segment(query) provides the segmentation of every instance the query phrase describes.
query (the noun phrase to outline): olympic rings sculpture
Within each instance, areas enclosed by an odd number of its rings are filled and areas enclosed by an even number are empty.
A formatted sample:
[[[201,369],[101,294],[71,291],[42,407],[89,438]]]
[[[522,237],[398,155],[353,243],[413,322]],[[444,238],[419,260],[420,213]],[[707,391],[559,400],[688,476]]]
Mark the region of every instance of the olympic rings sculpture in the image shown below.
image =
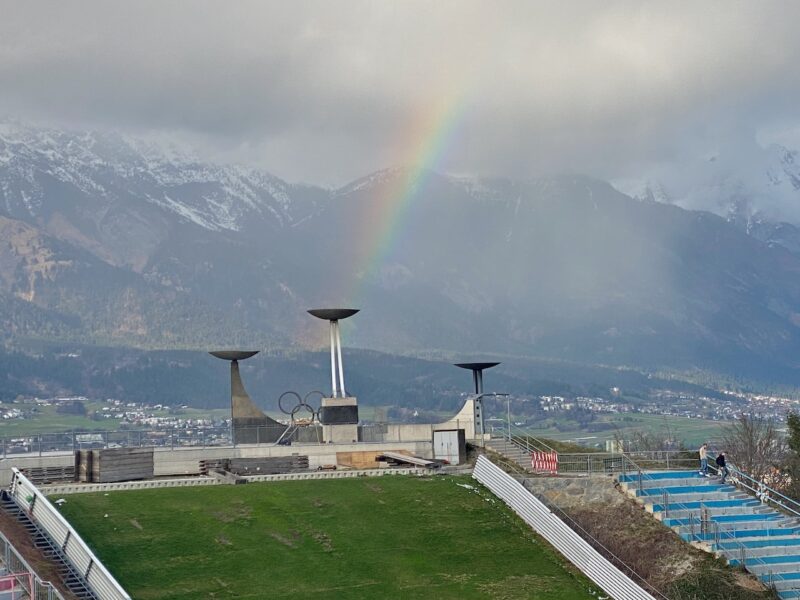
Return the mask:
[[[315,410],[308,402],[310,397],[314,395],[319,395],[321,400],[324,396],[322,392],[315,390],[308,393],[302,398],[297,392],[293,391],[284,392],[278,399],[278,408],[283,413],[290,416],[292,423],[297,422],[297,414],[301,411],[306,410],[310,415],[310,423],[314,423],[315,421],[319,421],[319,409]],[[295,405],[289,410],[284,406],[284,399],[288,396],[293,396],[297,401]]]

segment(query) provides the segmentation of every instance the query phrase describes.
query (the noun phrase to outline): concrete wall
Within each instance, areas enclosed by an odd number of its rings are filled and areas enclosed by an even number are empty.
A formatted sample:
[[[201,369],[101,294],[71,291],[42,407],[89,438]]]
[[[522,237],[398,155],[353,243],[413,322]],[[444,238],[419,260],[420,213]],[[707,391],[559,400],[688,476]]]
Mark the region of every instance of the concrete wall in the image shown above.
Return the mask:
[[[336,464],[336,452],[383,451],[404,451],[423,458],[433,459],[433,430],[464,429],[466,440],[471,442],[475,437],[473,399],[468,399],[458,413],[451,419],[439,424],[387,424],[381,441],[374,442],[322,444],[310,443],[295,443],[291,446],[261,445],[238,445],[234,447],[198,447],[154,448],[154,473],[156,477],[188,475],[196,475],[199,471],[199,460],[207,459],[288,456],[295,454],[308,455],[310,470],[320,466]],[[40,456],[12,455],[0,460],[0,486],[5,487],[11,483],[11,466],[23,469],[51,466],[69,466],[75,464],[72,452],[51,452]],[[308,435],[317,434],[308,427]],[[355,438],[356,429],[348,433]]]
[[[336,464],[336,452],[352,452],[368,450],[381,451],[406,451],[412,455],[428,458],[433,458],[432,442],[411,442],[361,443],[351,444],[295,444],[291,446],[261,445],[246,445],[234,447],[206,448],[156,448],[154,452],[154,477],[189,475],[197,475],[199,471],[199,461],[206,459],[266,457],[289,456],[293,454],[307,455],[309,459],[309,469],[315,469],[320,466]],[[11,467],[26,469],[49,466],[69,466],[74,464],[74,457],[72,453],[54,453],[41,456],[13,456],[0,460],[0,486],[7,487],[11,482]]]

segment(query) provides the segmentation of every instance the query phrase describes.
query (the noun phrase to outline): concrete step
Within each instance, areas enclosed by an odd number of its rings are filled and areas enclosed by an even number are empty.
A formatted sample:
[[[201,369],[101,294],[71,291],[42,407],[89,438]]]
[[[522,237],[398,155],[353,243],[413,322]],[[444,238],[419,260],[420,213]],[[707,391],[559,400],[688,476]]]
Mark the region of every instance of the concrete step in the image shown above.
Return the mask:
[[[510,447],[496,446],[487,446],[489,449],[501,454],[506,455],[526,456],[530,456],[530,452],[523,449],[518,448],[509,446]]]
[[[733,499],[731,500],[722,500],[702,502],[698,501],[680,503],[671,503],[667,505],[669,517],[680,518],[684,518],[696,513],[704,508],[708,510],[709,514],[736,514],[767,512],[772,511],[754,499]],[[663,518],[664,506],[659,503],[650,504],[646,502],[645,507],[649,512],[653,512],[656,518]]]
[[[662,496],[665,492],[670,496],[683,496],[689,494],[695,494],[718,493],[723,492],[727,495],[736,493],[736,489],[732,486],[716,484],[707,484],[700,479],[701,483],[697,485],[663,486],[639,489],[635,490],[638,497]]]
[[[695,507],[694,504],[697,503],[696,508],[700,508],[700,503],[705,504],[718,501],[747,500],[747,497],[734,495],[724,490],[716,490],[718,491],[695,492],[680,494],[671,494],[667,497],[671,507],[675,509],[690,509]],[[654,495],[637,496],[638,499],[643,501],[647,505],[649,504],[660,505],[662,501],[662,496]]]
[[[672,479],[681,479],[689,477],[692,477],[695,471],[685,470],[674,470],[669,471],[643,471],[642,476],[643,482],[645,479],[650,480],[662,480],[666,481]],[[639,476],[638,472],[622,474],[618,478],[619,483],[631,482],[638,482]],[[701,477],[698,473],[698,479]]]
[[[754,540],[760,541],[765,538],[770,539],[780,538],[778,539],[788,538],[795,539],[795,536],[800,532],[800,528],[788,528],[772,529],[768,528],[754,529],[744,529],[724,530],[720,529],[719,536],[714,530],[710,529],[705,533],[700,532],[699,527],[695,527],[692,534],[692,528],[688,527],[674,528],[685,541],[713,541],[719,539],[721,545],[728,542],[735,543],[734,540],[744,543]]]
[[[766,565],[776,564],[774,565],[796,563],[800,564],[800,549],[789,548],[787,553],[762,557],[746,558],[746,566],[749,570],[750,566],[758,567]],[[729,562],[732,566],[740,566],[740,561],[738,556],[730,559]]]
[[[767,574],[759,576],[759,579],[767,585],[773,586],[778,592],[794,590],[800,590],[800,572],[796,572],[792,573],[786,573],[771,575]]]
[[[762,522],[757,521],[745,523],[727,523],[717,524],[709,523],[708,528],[708,533],[716,535],[716,531],[725,538],[729,538],[735,532],[740,532],[733,537],[756,537],[752,532],[768,532],[758,534],[758,536],[792,535],[800,532],[800,528],[793,522],[786,523],[776,522]],[[682,525],[674,525],[670,527],[680,535],[694,532],[699,534],[702,528],[701,523],[696,520],[694,523],[686,523]],[[784,532],[782,535],[775,532]],[[707,537],[701,539],[712,539]]]
[[[723,554],[729,559],[740,559],[740,548],[744,547],[746,554],[745,558],[756,557],[776,556],[790,554],[800,553],[800,537],[791,535],[789,536],[772,536],[759,538],[728,541],[724,541],[717,544],[712,544],[712,549]]]
[[[763,575],[771,573],[778,574],[795,572],[800,570],[800,562],[774,563],[767,563],[761,562],[757,559],[751,559],[747,561],[746,569],[755,575]],[[739,561],[730,561],[731,566],[737,566]],[[760,560],[765,560],[772,557],[764,557]],[[776,558],[783,558],[782,555]]]
[[[486,447],[496,452],[502,453],[509,452],[519,452],[530,453],[527,449],[513,444],[509,444],[497,443],[491,442],[493,443],[487,443]]]
[[[780,513],[770,510],[751,514],[728,514],[712,515],[710,520],[720,523],[732,523],[756,521],[756,520],[765,521],[778,521],[785,520],[792,524],[800,524],[797,519],[786,517]]]
[[[643,480],[641,484],[642,489],[663,488],[665,485],[679,487],[712,484],[720,485],[718,479],[709,480],[698,475],[688,477],[665,480],[661,479],[657,480]],[[639,485],[636,480],[631,482],[620,483],[625,489],[636,490]]]
[[[671,515],[662,519],[662,523],[669,527],[677,527],[685,525],[690,525],[692,521],[696,524],[704,512],[709,515],[709,520],[719,524],[748,526],[752,524],[762,526],[765,522],[769,522],[770,526],[785,526],[790,527],[798,524],[796,520],[790,519],[774,511],[752,512],[750,506],[740,509],[722,508],[690,511],[685,515],[675,516]],[[748,512],[739,512],[732,514],[725,512],[731,510],[739,510]]]

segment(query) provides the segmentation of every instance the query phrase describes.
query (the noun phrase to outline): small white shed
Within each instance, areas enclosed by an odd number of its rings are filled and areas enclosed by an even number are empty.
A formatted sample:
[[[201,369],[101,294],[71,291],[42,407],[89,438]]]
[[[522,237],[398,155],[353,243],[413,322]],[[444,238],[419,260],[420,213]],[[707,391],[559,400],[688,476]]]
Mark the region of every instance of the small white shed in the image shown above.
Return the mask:
[[[447,461],[449,464],[456,465],[461,464],[466,461],[466,446],[465,433],[464,429],[451,429],[449,430],[437,430],[433,432],[433,449],[434,459]]]

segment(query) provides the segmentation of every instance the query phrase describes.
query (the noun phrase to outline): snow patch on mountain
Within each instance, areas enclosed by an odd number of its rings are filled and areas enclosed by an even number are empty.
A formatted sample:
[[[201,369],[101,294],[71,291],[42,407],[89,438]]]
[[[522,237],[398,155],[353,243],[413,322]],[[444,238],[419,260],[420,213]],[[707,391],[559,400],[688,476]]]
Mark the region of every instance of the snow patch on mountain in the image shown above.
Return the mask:
[[[506,198],[497,187],[490,184],[486,179],[477,177],[469,177],[461,176],[459,177],[453,177],[452,180],[455,184],[460,186],[469,196],[477,200],[484,201],[495,201]]]
[[[762,221],[785,222],[800,224],[800,158],[797,151],[778,145],[755,146],[744,149],[733,149],[708,156],[690,157],[656,168],[643,178],[619,179],[612,182],[618,190],[636,199],[676,204],[686,209],[710,211],[738,222],[745,223],[753,219]]]
[[[0,192],[6,213],[17,218],[36,218],[42,215],[44,200],[54,205],[69,189],[94,203],[131,202],[147,202],[173,214],[183,221],[206,229],[237,231],[263,220],[279,227],[291,225],[316,210],[315,201],[306,200],[309,188],[289,184],[267,173],[246,167],[213,164],[202,161],[190,150],[177,145],[112,133],[64,131],[30,126],[16,122],[0,121]],[[60,193],[45,193],[58,185]]]
[[[349,183],[333,192],[334,197],[346,196],[358,192],[384,186],[400,177],[407,176],[409,170],[405,168],[391,168],[383,169]]]

